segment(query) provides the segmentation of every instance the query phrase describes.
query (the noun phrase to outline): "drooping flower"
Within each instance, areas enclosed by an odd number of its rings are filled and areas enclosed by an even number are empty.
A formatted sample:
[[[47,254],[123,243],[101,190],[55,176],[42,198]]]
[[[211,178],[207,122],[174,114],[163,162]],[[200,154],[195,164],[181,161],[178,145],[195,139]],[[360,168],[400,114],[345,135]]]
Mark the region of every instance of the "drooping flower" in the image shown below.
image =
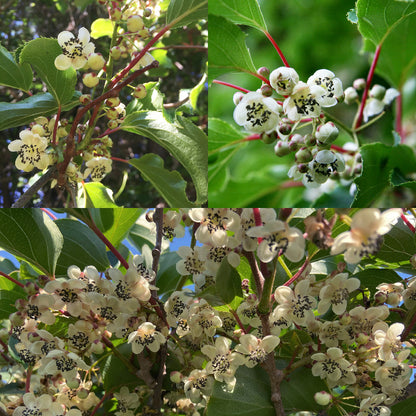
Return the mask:
[[[244,355],[245,359],[245,365],[250,368],[251,368],[262,362],[266,359],[267,354],[271,353],[276,347],[279,344],[280,340],[279,336],[270,335],[260,339],[251,334],[245,334],[240,337],[239,341],[240,343],[235,347],[235,351],[236,351]]]
[[[18,152],[18,155],[15,162],[17,168],[27,172],[30,172],[35,167],[41,170],[46,169],[51,163],[51,159],[48,153],[45,151],[48,145],[48,141],[46,137],[42,137],[37,134],[32,133],[30,129],[27,129],[20,132],[19,135],[20,139],[12,141],[8,146],[9,151]]]
[[[364,122],[367,122],[369,118],[376,115],[381,113],[385,107],[390,105],[393,101],[396,98],[400,95],[399,91],[393,88],[388,88],[382,96],[371,96],[371,90],[370,93],[370,98],[366,101],[363,113]]]
[[[93,43],[89,42],[90,38],[89,30],[83,27],[79,31],[77,37],[68,31],[61,32],[58,36],[58,42],[64,52],[55,59],[55,65],[58,70],[65,70],[72,66],[75,69],[79,69],[85,66],[89,54],[94,52],[95,47]]]
[[[111,172],[112,168],[112,160],[105,157],[94,157],[86,162],[87,167],[84,173],[84,179],[91,175],[91,179],[95,182],[97,181],[101,181],[107,173]]]
[[[379,249],[383,241],[382,236],[390,231],[392,224],[401,214],[402,210],[393,208],[385,211],[382,214],[378,209],[372,208],[369,208],[361,210],[354,215],[351,225],[351,230],[342,233],[337,236],[331,249],[331,254],[337,254],[344,252],[344,259],[347,263],[354,264],[358,263],[362,257],[376,253]]]
[[[291,94],[294,87],[299,81],[299,77],[297,73],[293,68],[283,67],[279,67],[271,72],[269,78],[271,86],[280,94],[285,96]]]
[[[400,336],[404,329],[404,324],[400,323],[395,323],[390,326],[390,328],[386,322],[379,322],[374,325],[373,329],[374,341],[379,347],[378,351],[378,355],[381,360],[386,361],[394,359],[394,353],[400,350],[401,345],[401,341]]]
[[[305,241],[301,232],[301,231],[293,227],[289,227],[287,223],[279,220],[275,220],[266,223],[265,225],[251,228],[245,233],[249,236],[263,238],[257,249],[257,255],[262,262],[269,263],[280,252],[286,256],[291,262],[297,262],[303,258],[305,247]]]
[[[212,391],[214,384],[214,378],[210,375],[207,374],[206,369],[194,369],[184,380],[184,390],[186,397],[190,399],[194,403],[200,403],[203,395],[208,396],[212,393]]]
[[[146,346],[150,351],[155,352],[159,350],[161,345],[165,343],[166,339],[161,332],[157,331],[155,325],[149,322],[144,322],[139,326],[137,330],[131,333],[128,338],[128,343],[132,343],[132,349],[133,353],[138,354],[142,352]]]
[[[391,416],[391,410],[387,407],[382,405],[386,398],[386,394],[376,394],[362,400],[360,404],[360,410],[357,416]]]
[[[324,107],[328,107],[333,106],[337,104],[339,99],[343,96],[343,89],[341,80],[338,78],[336,78],[334,73],[326,69],[321,69],[317,71],[308,79],[307,84],[312,87],[314,85],[321,87],[325,90],[324,94],[320,95],[317,99],[320,105]]]
[[[252,91],[252,92],[247,93],[236,107],[233,114],[234,119],[237,124],[244,127],[248,131],[254,133],[270,133],[276,128],[280,120],[279,113],[280,106],[272,97],[264,97],[261,93]]]
[[[41,395],[40,397],[36,397],[33,393],[25,393],[23,396],[23,400],[24,406],[20,406],[15,409],[12,416],[25,416],[29,415],[40,416],[48,416],[65,415],[62,406],[58,403],[52,401],[52,396],[45,394]],[[77,413],[73,413],[73,416],[82,414],[79,410]]]

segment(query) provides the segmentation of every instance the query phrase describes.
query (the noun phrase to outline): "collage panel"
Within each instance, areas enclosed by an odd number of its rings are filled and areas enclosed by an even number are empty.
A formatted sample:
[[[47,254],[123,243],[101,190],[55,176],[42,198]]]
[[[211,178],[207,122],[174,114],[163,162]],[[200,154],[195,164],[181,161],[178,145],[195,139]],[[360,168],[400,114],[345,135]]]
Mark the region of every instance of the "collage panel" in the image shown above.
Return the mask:
[[[207,204],[207,63],[208,43],[207,20],[208,0],[40,0],[36,2],[25,0],[5,0],[0,3],[0,176],[0,207],[150,207],[159,206],[182,207],[202,206]]]

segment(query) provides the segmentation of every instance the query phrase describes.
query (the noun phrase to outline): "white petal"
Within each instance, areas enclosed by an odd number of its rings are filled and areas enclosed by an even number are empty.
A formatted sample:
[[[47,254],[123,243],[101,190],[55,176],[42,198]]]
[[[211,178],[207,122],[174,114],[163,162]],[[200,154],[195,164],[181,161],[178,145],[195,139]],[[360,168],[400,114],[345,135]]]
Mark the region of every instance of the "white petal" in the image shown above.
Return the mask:
[[[76,37],[70,32],[68,31],[64,31],[60,33],[59,32],[58,39],[57,37],[58,42],[61,47],[65,44],[64,43]]]
[[[90,38],[90,34],[88,30],[86,28],[83,27],[79,30],[78,34],[78,38],[83,45],[85,45],[89,42]]]
[[[57,56],[54,62],[55,66],[58,70],[65,70],[69,68],[71,66],[72,62],[70,58],[62,54],[58,56]]]

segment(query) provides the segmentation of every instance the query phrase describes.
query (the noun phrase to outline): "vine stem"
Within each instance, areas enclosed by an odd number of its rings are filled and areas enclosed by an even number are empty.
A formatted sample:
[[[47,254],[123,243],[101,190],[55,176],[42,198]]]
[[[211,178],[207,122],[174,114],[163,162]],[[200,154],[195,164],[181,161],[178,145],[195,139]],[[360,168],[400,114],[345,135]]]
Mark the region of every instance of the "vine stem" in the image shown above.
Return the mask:
[[[242,92],[246,93],[250,92],[250,90],[240,87],[230,83],[218,80],[214,80],[211,82],[218,84],[230,87],[238,90]]]
[[[283,62],[286,67],[290,67],[290,66],[284,55],[274,39],[273,38],[267,31],[265,31],[263,32],[272,44],[276,50]]]
[[[56,138],[58,125],[61,113],[61,105],[59,105],[58,108],[57,115],[55,121],[53,130],[52,145],[56,145]]]
[[[403,90],[399,89],[399,95],[396,99],[396,108],[395,127],[396,131],[399,135],[401,139],[399,143],[403,144],[405,140],[405,136],[402,124],[402,91]]]
[[[298,272],[294,273],[296,274],[286,282],[285,282],[283,286],[288,286],[294,282],[302,273],[305,269],[309,263],[309,259],[307,257],[304,263],[298,271]]]
[[[414,234],[416,231],[415,227],[411,224],[404,214],[403,212],[401,215],[401,218],[406,225],[409,228],[410,232],[411,230]]]
[[[24,288],[24,284],[23,284],[20,282],[19,282],[7,274],[1,271],[0,270],[0,275],[6,278],[15,284],[23,288]]]
[[[106,392],[101,399],[94,408],[90,415],[90,416],[94,416],[95,414],[101,406],[106,399],[110,396],[112,396],[113,392],[111,390],[107,392]]]
[[[26,375],[25,389],[26,393],[30,392],[30,383],[32,372],[32,366],[29,366],[27,370]]]
[[[54,219],[54,221],[58,219],[50,210],[45,208],[41,208],[41,210],[47,214],[53,221]]]
[[[416,323],[416,313],[414,313],[410,322],[406,327],[402,333],[401,336],[401,341],[404,342],[409,334],[411,330],[412,330]]]
[[[365,106],[369,91],[370,86],[372,81],[375,70],[379,57],[382,45],[383,44],[378,44],[380,45],[377,45],[376,49],[370,69],[367,77],[366,84],[361,101],[357,120],[354,127],[356,129],[360,127],[362,121],[364,108]]]
[[[127,160],[115,157],[110,157],[110,159],[115,161],[122,162],[126,164],[129,164],[129,160],[128,162]]]
[[[348,150],[336,145],[331,145],[331,149],[337,151],[338,153],[342,153],[352,155],[350,156],[355,156],[357,152],[352,150]]]

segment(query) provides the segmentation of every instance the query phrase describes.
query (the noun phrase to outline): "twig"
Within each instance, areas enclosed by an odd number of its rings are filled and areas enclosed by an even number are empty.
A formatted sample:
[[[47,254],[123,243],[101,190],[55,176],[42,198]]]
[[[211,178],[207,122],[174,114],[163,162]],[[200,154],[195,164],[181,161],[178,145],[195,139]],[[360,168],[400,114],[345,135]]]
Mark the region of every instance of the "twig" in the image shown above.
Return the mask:
[[[34,194],[37,192],[47,183],[53,178],[56,172],[57,168],[56,166],[52,166],[46,173],[27,190],[12,206],[12,208],[24,208],[31,200]]]
[[[254,278],[255,281],[257,294],[259,298],[260,298],[263,291],[264,279],[264,277],[261,272],[259,268],[253,252],[249,252],[243,251],[243,254],[247,259],[251,268]]]

